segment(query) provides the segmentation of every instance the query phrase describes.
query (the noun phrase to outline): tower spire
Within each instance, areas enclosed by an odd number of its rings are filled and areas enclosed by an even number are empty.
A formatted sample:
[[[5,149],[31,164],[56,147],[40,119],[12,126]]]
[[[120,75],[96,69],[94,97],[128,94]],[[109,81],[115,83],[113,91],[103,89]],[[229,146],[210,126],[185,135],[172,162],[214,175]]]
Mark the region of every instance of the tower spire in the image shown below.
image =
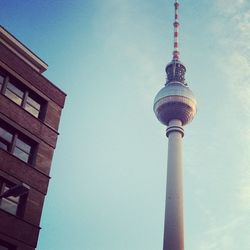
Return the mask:
[[[173,56],[173,60],[178,61],[180,57],[179,46],[179,24],[180,26],[179,21],[179,12],[178,14],[179,8],[179,4],[178,0],[175,0],[174,7],[175,5],[175,19],[173,24],[174,28],[174,47]]]
[[[167,82],[166,84],[174,82],[179,82],[185,85],[186,85],[185,78],[186,67],[180,62],[179,42],[179,25],[180,27],[179,20],[179,4],[178,0],[175,0],[174,4],[175,10],[175,16],[173,25],[174,27],[174,45],[173,56],[172,60],[166,67],[167,78]]]

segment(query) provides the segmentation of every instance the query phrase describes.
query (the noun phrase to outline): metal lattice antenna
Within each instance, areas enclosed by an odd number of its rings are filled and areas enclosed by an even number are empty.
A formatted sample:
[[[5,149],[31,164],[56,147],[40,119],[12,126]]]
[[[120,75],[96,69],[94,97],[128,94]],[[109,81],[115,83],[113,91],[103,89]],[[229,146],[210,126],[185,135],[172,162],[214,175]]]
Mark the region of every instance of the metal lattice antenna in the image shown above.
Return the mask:
[[[186,69],[184,65],[180,62],[179,41],[179,16],[178,12],[179,8],[179,4],[178,0],[175,0],[174,4],[175,10],[175,17],[173,25],[174,27],[174,43],[173,58],[171,62],[166,66],[167,80],[166,84],[173,82],[179,82],[184,84],[185,85],[186,85],[185,80],[185,75]]]
[[[179,46],[179,14],[178,12],[179,8],[179,4],[178,0],[175,0],[174,7],[175,5],[175,20],[173,24],[174,26],[174,47],[173,56],[173,60],[178,61],[180,57]]]

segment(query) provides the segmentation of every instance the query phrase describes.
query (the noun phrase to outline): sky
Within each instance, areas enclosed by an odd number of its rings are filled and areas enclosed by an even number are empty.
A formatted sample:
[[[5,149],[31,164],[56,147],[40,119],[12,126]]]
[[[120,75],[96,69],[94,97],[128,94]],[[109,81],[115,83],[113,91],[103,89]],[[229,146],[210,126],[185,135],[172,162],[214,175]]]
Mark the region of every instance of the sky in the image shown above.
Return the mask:
[[[152,109],[154,96],[165,83],[165,65],[171,61],[173,38],[173,0],[31,0],[0,0],[0,23],[49,65],[44,75],[68,94],[60,125],[60,135],[52,164],[51,179],[41,221],[41,229],[37,250],[162,250],[167,160],[167,140],[164,127],[155,117]],[[184,158],[185,250],[250,250],[250,244],[250,108],[250,2],[246,0],[180,0],[180,40],[181,60],[187,67],[186,79],[188,84],[195,94],[198,104],[198,112],[192,123],[186,126],[183,151]]]

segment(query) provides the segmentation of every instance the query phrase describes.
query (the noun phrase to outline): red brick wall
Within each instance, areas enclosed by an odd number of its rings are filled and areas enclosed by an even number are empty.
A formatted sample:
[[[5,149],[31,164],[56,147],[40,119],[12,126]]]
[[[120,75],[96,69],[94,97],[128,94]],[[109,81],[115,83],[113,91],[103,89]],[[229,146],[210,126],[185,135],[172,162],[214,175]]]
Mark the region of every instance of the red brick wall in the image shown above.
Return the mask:
[[[52,100],[53,100],[61,107],[65,106],[64,105],[65,98],[65,94],[60,90],[56,87],[47,79],[38,72],[35,71],[32,67],[27,64],[2,44],[0,44],[0,49],[1,61],[2,61],[11,68],[13,69],[25,79],[28,81],[39,90],[42,92]]]
[[[24,183],[28,184],[30,186],[45,195],[47,192],[47,188],[49,181],[49,176],[40,173],[36,168],[29,166],[25,163],[19,159],[12,155],[1,149],[0,150],[0,157],[1,161],[0,166],[0,170]]]
[[[58,136],[58,129],[60,118],[66,95],[41,74],[37,72],[11,51],[4,45],[0,43],[0,64],[4,69],[21,82],[44,99],[47,103],[44,121],[39,120],[0,93],[0,118],[33,140],[38,144],[36,155],[36,159],[33,166],[29,165],[5,151],[0,149],[0,177],[4,178],[14,183],[18,183],[23,182],[30,186],[25,209],[24,214],[22,218],[12,215],[0,209],[0,239],[17,246],[17,250],[34,250],[36,246],[40,229],[39,227],[44,200],[47,190],[50,177],[49,176],[52,159]]]
[[[28,246],[28,245],[22,242],[16,240],[7,236],[7,235],[0,233],[0,239],[6,242],[10,243],[15,246],[17,246],[17,250],[33,250],[36,248],[34,247]]]
[[[10,236],[18,240],[18,241],[25,242],[27,245],[35,247],[37,243],[38,237],[39,232],[40,228],[32,225],[2,210],[0,210],[0,222],[1,224],[0,229],[0,233]]]
[[[54,149],[43,142],[41,142],[38,146],[36,157],[36,161],[34,167],[40,171],[47,175],[49,175]]]
[[[44,122],[49,126],[50,126],[56,130],[58,130],[59,123],[61,114],[61,108],[53,102],[48,102],[46,115],[45,120]]]
[[[46,143],[55,148],[58,134],[55,130],[53,130],[22,108],[6,97],[0,94],[0,113],[4,114],[6,116],[11,120],[19,125],[31,133],[38,138],[42,140]]]

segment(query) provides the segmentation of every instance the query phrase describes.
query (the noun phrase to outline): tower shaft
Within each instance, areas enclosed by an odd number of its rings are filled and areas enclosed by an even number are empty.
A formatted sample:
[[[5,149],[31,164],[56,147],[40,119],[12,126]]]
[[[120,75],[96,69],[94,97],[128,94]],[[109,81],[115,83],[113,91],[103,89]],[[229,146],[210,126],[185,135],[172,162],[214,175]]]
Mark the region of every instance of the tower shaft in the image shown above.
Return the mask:
[[[182,127],[182,122],[179,120],[171,120],[167,129],[168,143],[168,155],[167,178],[166,205],[165,212],[164,239],[163,250],[184,250],[184,241],[183,218],[183,177],[182,154],[182,138],[184,134],[184,131]]]

